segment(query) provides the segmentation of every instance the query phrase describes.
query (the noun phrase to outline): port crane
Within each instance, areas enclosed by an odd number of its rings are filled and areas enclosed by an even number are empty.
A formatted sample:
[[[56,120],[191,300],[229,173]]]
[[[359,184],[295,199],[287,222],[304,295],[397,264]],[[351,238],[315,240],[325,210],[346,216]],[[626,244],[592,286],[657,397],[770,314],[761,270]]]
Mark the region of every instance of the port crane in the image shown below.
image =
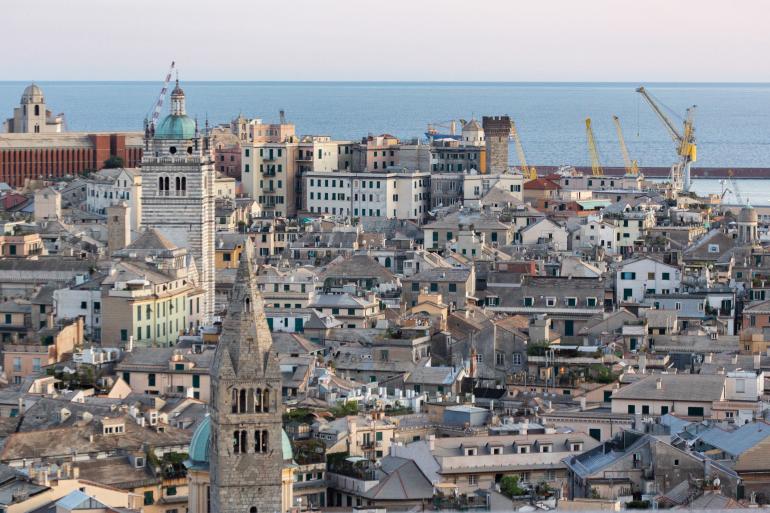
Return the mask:
[[[627,175],[632,176],[639,176],[639,171],[637,160],[631,160],[625,141],[620,122],[619,117],[613,114],[613,120],[616,130],[621,150]]]
[[[525,180],[529,181],[538,179],[536,168],[528,166],[520,137],[516,128],[515,122],[511,119],[511,137],[513,138],[520,165],[521,170]]]
[[[657,103],[644,87],[640,87],[635,90],[643,97],[664,125],[672,139],[676,143],[679,160],[671,169],[671,178],[672,186],[675,191],[689,191],[691,186],[691,164],[696,161],[697,155],[694,124],[695,105],[687,108],[681,132],[676,126],[665,114]]]
[[[166,96],[173,71],[175,68],[175,61],[172,61],[164,81],[164,84],[161,90],[154,106],[150,121],[150,126],[155,127],[160,115],[162,108],[164,100]]]
[[[748,204],[748,201],[744,202],[743,196],[738,186],[733,177],[734,173],[731,168],[728,173],[727,181],[730,187],[726,187],[721,196],[721,199],[723,199],[727,191],[731,191],[739,205]]]
[[[457,135],[457,123],[459,122],[461,127],[467,123],[464,119],[453,120],[455,119],[436,123],[428,123],[427,128],[426,134],[432,137],[439,134],[438,128],[443,128],[449,130],[449,135],[453,136]]]
[[[598,149],[592,127],[591,123],[591,119],[590,117],[585,120],[587,142],[591,159],[592,176],[603,176],[604,174],[600,161]]]

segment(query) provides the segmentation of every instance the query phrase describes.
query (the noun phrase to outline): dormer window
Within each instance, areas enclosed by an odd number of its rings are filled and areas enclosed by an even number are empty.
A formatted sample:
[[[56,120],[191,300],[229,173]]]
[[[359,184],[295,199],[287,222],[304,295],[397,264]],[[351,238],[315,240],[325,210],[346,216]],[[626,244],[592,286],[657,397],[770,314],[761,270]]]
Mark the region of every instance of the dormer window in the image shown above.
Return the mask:
[[[476,456],[477,454],[477,448],[473,447],[467,447],[469,448],[465,448],[464,452],[465,456]]]
[[[490,450],[490,454],[495,455],[499,455],[503,454],[503,448],[498,446],[499,447],[491,447]]]
[[[570,450],[573,452],[578,452],[582,451],[583,445],[581,442],[574,442],[570,444]]]
[[[517,453],[520,454],[526,454],[530,453],[530,446],[526,445],[521,445],[517,446]]]
[[[551,453],[552,451],[552,445],[548,444],[546,445],[541,445],[540,448],[540,452],[543,453]]]

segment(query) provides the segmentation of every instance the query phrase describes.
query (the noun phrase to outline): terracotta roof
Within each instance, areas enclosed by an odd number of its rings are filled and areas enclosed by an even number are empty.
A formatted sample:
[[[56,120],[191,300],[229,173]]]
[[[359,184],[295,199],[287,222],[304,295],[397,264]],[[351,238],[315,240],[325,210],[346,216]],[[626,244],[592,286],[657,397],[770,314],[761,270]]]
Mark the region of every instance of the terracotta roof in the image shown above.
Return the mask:
[[[544,178],[538,178],[524,183],[524,190],[556,190],[560,188],[560,186],[552,181]]]

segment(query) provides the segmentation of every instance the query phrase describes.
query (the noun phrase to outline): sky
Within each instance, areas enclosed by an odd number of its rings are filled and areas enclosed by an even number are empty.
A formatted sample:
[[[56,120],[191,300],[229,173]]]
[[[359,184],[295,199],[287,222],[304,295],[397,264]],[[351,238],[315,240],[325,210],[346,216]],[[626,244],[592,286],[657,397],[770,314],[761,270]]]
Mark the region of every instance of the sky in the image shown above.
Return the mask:
[[[0,30],[6,43],[0,80],[160,80],[173,59],[184,80],[237,80],[534,81],[723,82],[770,82],[767,54],[770,49],[770,3],[763,0],[555,0],[205,0],[4,0],[0,9]]]

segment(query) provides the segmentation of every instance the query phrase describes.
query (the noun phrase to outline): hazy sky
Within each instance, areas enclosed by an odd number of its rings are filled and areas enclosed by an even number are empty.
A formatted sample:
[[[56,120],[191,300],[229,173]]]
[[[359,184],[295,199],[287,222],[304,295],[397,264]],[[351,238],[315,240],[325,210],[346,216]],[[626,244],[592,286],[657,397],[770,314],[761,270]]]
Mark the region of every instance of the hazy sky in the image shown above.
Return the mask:
[[[763,0],[387,0],[0,0],[0,28],[5,44],[0,80],[160,80],[172,58],[176,60],[182,78],[190,80],[429,80],[478,81],[770,81],[770,29],[770,2]]]

